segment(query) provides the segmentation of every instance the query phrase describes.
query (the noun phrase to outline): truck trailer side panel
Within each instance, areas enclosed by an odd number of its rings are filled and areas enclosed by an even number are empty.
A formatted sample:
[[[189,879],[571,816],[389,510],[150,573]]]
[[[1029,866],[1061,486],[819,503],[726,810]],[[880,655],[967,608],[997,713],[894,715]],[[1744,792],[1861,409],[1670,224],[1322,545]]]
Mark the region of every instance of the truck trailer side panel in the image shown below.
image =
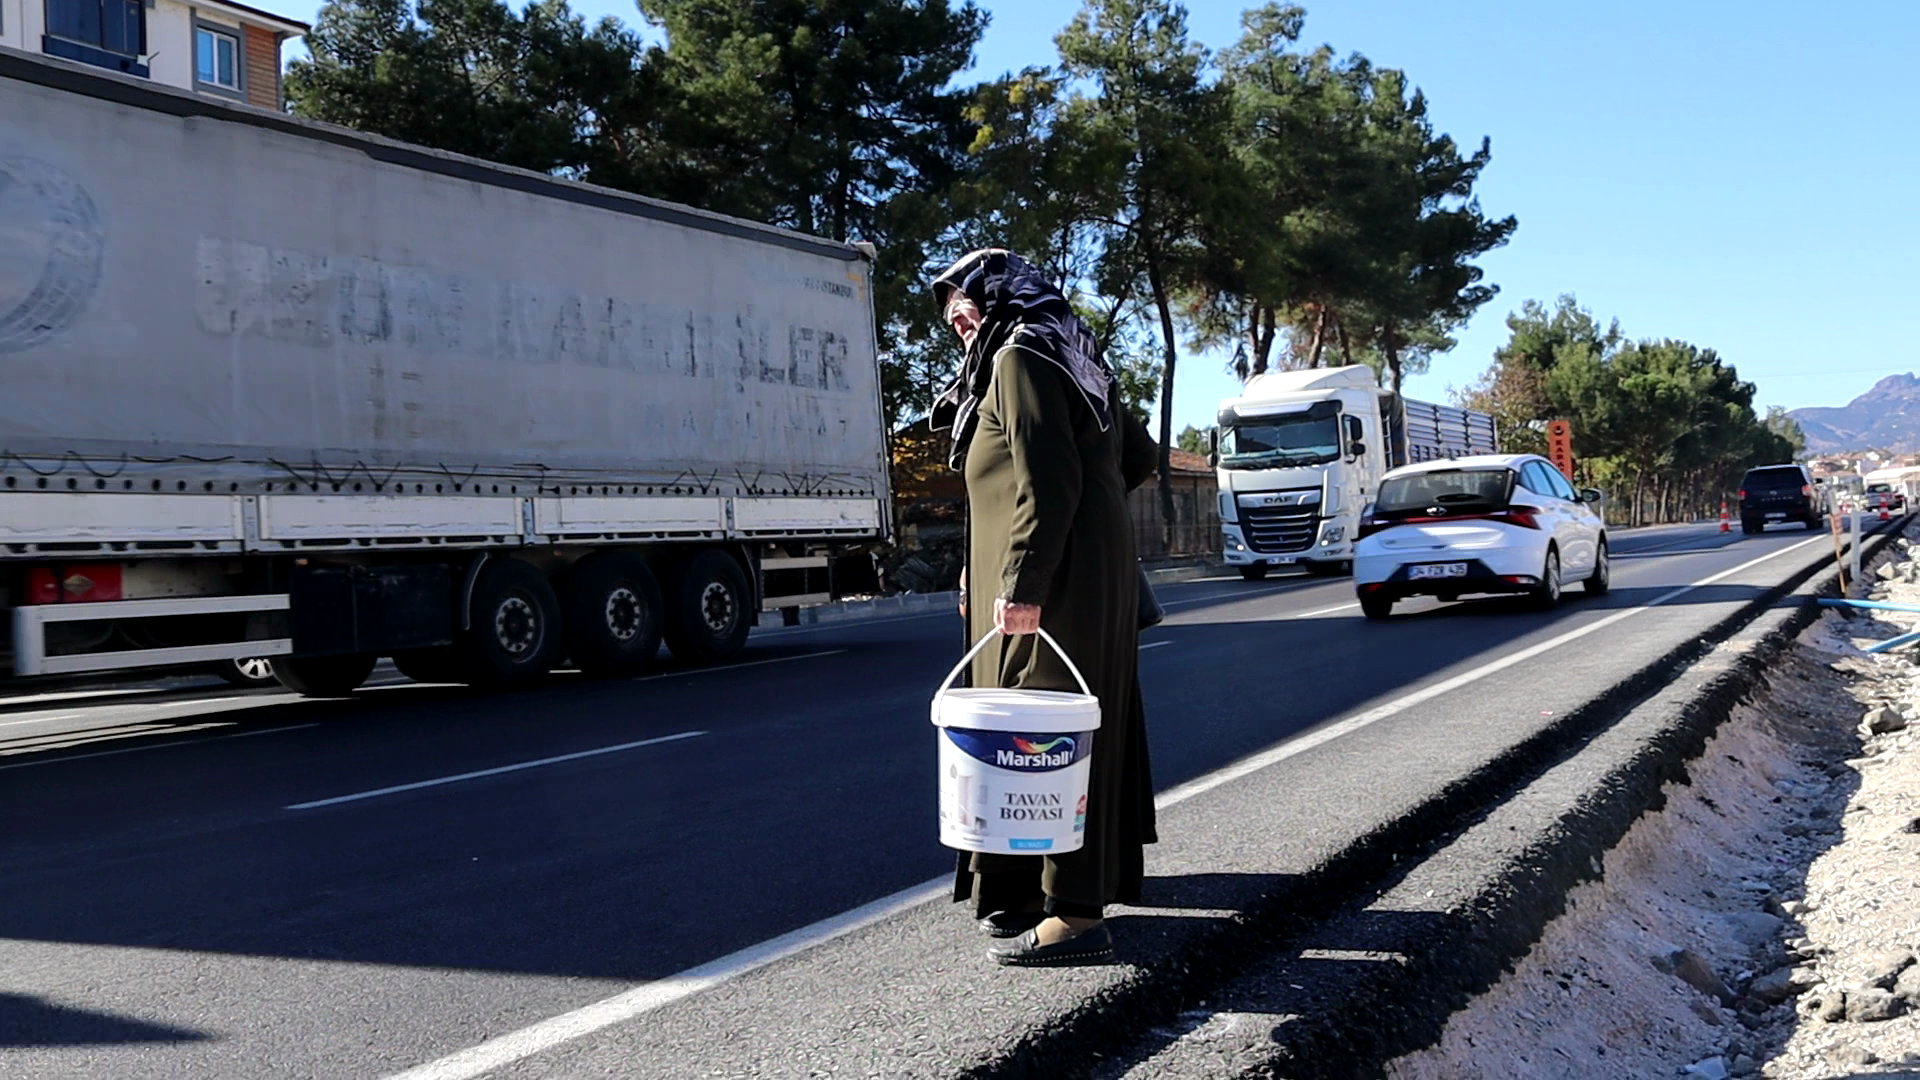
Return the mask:
[[[400,483],[502,476],[551,486],[621,484],[746,494],[880,497],[886,478],[867,261],[852,248],[423,151],[346,133],[94,76],[76,81],[59,64],[0,56],[0,229],[0,344],[10,391],[0,397],[0,451],[70,477],[87,461],[130,467],[144,488],[217,485]]]

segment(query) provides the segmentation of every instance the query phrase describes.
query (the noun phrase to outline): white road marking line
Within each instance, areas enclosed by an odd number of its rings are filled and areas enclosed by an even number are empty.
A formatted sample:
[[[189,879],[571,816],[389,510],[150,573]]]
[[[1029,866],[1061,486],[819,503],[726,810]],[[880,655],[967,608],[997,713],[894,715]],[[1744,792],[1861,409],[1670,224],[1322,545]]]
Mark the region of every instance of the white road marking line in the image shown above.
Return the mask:
[[[651,681],[661,679],[695,676],[730,671],[754,667],[836,655],[847,652],[847,649],[834,649],[786,657],[782,657],[709,668],[697,668],[638,677],[632,681]]]
[[[1822,535],[1781,549],[1661,595],[1640,606],[1626,609],[1493,661],[1480,667],[1406,695],[1362,713],[1308,733],[1165,792],[1156,799],[1156,808],[1168,808],[1380,721],[1539,656],[1551,650],[1603,630],[1639,614],[1785,554],[1828,539]]]
[[[322,726],[318,723],[307,723],[197,739],[81,754],[69,755],[45,761],[34,761],[0,765],[0,771],[57,765],[76,761],[186,746],[196,746],[218,741],[308,729]],[[152,732],[159,735],[165,731]]]
[[[689,731],[670,735],[470,772],[286,806],[285,810],[305,810],[370,799],[387,795],[463,782],[469,780],[509,773],[659,744],[706,736],[706,731]]]
[[[1170,645],[1174,642],[1162,640],[1139,645],[1139,650],[1143,651]]]
[[[59,713],[54,715],[40,716],[28,719],[5,721],[0,721],[0,727],[18,726],[30,724],[56,722],[63,720],[76,719],[86,716],[86,713]]]
[[[905,889],[873,902],[668,977],[641,985],[622,993],[495,1038],[471,1048],[387,1077],[386,1080],[470,1080],[493,1070],[681,1000],[834,939],[878,923],[946,894],[951,888],[951,875]]]
[[[1288,617],[1295,619],[1309,618],[1351,610],[1358,609],[1360,606],[1358,601],[1299,614]]]
[[[943,876],[711,962],[536,1023],[440,1059],[388,1076],[383,1080],[472,1080],[493,1070],[671,1004],[838,937],[852,933],[949,894],[952,876]],[[1677,597],[1814,542],[1809,540],[1660,596],[1641,608],[1631,609],[1506,658],[1487,667],[1390,703],[1345,723],[1337,733],[1316,732],[1298,741],[1317,745],[1527,659]],[[1163,809],[1303,751],[1287,745],[1244,760],[1175,788],[1156,799],[1156,806]]]

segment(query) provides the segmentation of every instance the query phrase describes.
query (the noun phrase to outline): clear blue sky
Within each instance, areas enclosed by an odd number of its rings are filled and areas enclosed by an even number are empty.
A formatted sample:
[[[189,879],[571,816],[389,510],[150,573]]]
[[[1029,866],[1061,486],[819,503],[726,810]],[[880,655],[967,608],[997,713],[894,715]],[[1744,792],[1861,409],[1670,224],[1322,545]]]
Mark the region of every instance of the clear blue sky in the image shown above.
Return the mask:
[[[1909,0],[1838,0],[1818,5],[1762,0],[1624,0],[1579,5],[1526,0],[1310,0],[1304,45],[1327,44],[1403,70],[1428,96],[1436,126],[1469,148],[1491,135],[1494,155],[1478,189],[1484,210],[1520,219],[1513,241],[1481,263],[1500,293],[1409,391],[1432,401],[1479,375],[1506,334],[1503,318],[1524,300],[1571,292],[1601,319],[1617,317],[1629,337],[1679,337],[1716,350],[1759,388],[1759,405],[1842,405],[1884,375],[1919,367],[1911,343],[1920,338],[1920,124],[1913,75],[1920,60],[1920,4]],[[1056,60],[1053,37],[1080,7],[1079,0],[981,0],[992,15],[975,72],[983,77]],[[1176,426],[1209,423],[1217,401],[1238,388],[1217,357],[1185,357],[1176,389]],[[1238,37],[1239,0],[1189,0],[1190,28],[1196,40],[1217,49]],[[628,0],[572,0],[582,14],[638,20]]]

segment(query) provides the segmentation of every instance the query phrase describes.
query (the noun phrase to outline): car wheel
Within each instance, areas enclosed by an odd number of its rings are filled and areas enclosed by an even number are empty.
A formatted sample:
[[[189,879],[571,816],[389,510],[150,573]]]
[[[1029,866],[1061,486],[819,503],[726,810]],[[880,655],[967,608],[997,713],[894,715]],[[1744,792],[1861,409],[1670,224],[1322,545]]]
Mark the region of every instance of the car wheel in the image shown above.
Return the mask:
[[[1265,579],[1268,573],[1268,567],[1264,564],[1256,564],[1239,567],[1239,573],[1246,581],[1257,581]]]
[[[1383,621],[1390,618],[1395,601],[1390,597],[1373,594],[1364,594],[1359,597],[1359,603],[1365,618],[1374,621]]]
[[[222,679],[236,686],[253,687],[277,684],[271,659],[262,656],[221,661],[215,665],[214,672]]]
[[[350,696],[371,674],[379,658],[370,654],[345,654],[314,657],[283,657],[273,664],[275,678],[288,689],[307,697],[330,698]]]
[[[1584,592],[1589,595],[1604,595],[1610,589],[1610,555],[1607,543],[1602,539],[1597,549],[1595,566],[1592,573],[1583,583]]]
[[[460,656],[452,646],[440,646],[396,652],[392,657],[394,665],[402,675],[416,683],[427,684],[459,684],[469,682]]]
[[[1543,611],[1550,611],[1557,607],[1561,596],[1561,584],[1560,580],[1561,562],[1557,549],[1550,547],[1547,553],[1540,586],[1536,587],[1531,596],[1535,609]]]

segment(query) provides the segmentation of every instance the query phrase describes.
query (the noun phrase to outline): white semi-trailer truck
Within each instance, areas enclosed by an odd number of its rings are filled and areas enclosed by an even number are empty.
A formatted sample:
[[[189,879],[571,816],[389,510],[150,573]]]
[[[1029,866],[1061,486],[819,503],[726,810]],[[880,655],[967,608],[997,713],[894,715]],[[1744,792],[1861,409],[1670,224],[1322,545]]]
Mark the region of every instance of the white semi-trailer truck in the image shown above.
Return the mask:
[[[1359,519],[1386,471],[1411,462],[1497,452],[1494,422],[1487,414],[1408,399],[1379,388],[1374,370],[1363,365],[1264,373],[1251,379],[1240,396],[1220,403],[1213,458],[1217,469],[1225,562],[1250,580],[1261,579],[1273,568],[1299,566],[1317,574],[1349,572]]]
[[[872,584],[872,561],[858,549],[890,534],[890,503],[871,285],[871,250],[424,149],[0,49],[0,601],[9,671],[22,677],[270,657],[282,683],[308,695],[346,694],[386,655],[414,678],[485,685],[522,684],[565,662],[606,675],[643,669],[665,643],[682,660],[708,663],[737,654],[761,611],[798,607]]]

